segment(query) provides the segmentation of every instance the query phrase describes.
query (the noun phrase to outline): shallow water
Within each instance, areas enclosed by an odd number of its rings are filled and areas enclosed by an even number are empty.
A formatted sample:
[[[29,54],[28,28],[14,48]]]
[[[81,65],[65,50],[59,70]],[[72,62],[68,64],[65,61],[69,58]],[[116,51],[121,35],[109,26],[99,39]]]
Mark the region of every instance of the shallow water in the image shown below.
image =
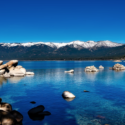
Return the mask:
[[[6,102],[10,103],[14,109],[18,110],[24,117],[23,121],[23,125],[70,125],[68,124],[75,125],[103,125],[107,124],[114,125],[125,125],[125,71],[117,72],[108,69],[111,67],[117,62],[107,61],[20,61],[18,65],[21,65],[27,69],[27,71],[32,71],[36,74],[34,76],[16,77],[6,79],[0,78],[0,97]],[[27,113],[30,109],[39,105],[45,105],[45,111],[51,112],[51,116],[45,116],[43,120],[39,121],[34,121],[30,119]],[[105,68],[104,70],[100,70],[98,73],[85,73],[84,68],[90,65],[94,65],[97,67],[102,64]],[[77,97],[71,101],[67,101],[62,98],[62,93],[66,90],[72,92]],[[73,74],[64,73],[64,71],[72,69],[76,70]],[[35,101],[37,104],[31,104],[30,101]],[[83,92],[83,90],[87,90],[91,92]],[[125,65],[125,62],[121,62],[121,64]]]

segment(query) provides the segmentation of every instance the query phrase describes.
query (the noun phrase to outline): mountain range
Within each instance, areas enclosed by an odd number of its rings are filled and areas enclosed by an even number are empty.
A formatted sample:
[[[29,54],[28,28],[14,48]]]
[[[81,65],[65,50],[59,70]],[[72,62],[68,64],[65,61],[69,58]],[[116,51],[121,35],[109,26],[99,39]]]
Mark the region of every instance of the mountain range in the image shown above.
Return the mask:
[[[82,41],[74,41],[67,43],[61,43],[43,42],[38,42],[20,43],[0,43],[0,59],[3,60],[15,59],[24,60],[74,60],[97,59],[118,59],[125,58],[125,44],[123,44],[112,42],[107,40],[105,41],[97,41],[99,42],[91,41],[84,42]]]

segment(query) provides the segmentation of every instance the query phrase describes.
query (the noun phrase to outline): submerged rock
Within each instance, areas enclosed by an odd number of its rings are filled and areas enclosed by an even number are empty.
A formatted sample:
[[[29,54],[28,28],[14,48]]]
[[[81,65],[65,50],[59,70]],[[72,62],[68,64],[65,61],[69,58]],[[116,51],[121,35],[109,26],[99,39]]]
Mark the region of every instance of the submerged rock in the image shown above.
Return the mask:
[[[31,101],[30,103],[35,104],[36,102],[35,101]]]
[[[43,120],[45,116],[50,115],[51,115],[51,113],[47,111],[42,111],[45,109],[43,105],[39,105],[41,106],[38,106],[29,110],[28,113],[29,117],[33,120]]]
[[[28,113],[28,114],[33,115],[38,114],[42,112],[43,112],[44,108],[45,109],[43,105],[40,105],[36,107],[29,110]]]
[[[84,90],[84,92],[88,92],[90,91]]]
[[[68,91],[64,91],[62,95],[64,99],[65,98],[75,98],[75,95]]]

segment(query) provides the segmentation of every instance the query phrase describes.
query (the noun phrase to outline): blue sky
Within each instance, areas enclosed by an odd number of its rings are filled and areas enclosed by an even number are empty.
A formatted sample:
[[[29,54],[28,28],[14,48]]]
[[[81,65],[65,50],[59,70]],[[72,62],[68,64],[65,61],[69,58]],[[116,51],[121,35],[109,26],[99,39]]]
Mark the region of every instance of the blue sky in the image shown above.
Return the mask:
[[[125,43],[125,0],[1,0],[0,3],[0,42],[36,42],[40,41],[47,42],[68,42],[76,40],[86,41],[91,40],[97,41],[102,40],[112,40],[110,41]]]

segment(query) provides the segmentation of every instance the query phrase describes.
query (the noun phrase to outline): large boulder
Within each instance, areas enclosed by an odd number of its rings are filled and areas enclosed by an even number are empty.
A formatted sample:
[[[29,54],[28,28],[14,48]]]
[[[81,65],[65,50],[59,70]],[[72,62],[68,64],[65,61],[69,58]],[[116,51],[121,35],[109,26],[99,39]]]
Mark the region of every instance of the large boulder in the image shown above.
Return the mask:
[[[15,118],[17,122],[22,122],[23,118],[23,115],[19,112],[15,110],[11,110],[13,111],[10,111],[10,114]]]
[[[125,66],[121,64],[117,64],[119,63],[115,64],[112,68],[112,70],[125,70]]]
[[[85,72],[98,72],[98,69],[94,66],[88,66],[85,68]]]
[[[7,64],[2,64],[4,65],[0,65],[0,69],[3,69],[7,68]]]
[[[4,64],[3,63],[2,59],[1,61],[0,59],[0,65]]]
[[[24,76],[26,73],[26,69],[24,68],[19,68],[21,69],[15,68],[13,69],[11,69],[9,73],[11,74],[9,75],[16,76]]]
[[[18,64],[18,60],[12,60],[6,63],[8,68],[12,67],[13,65],[15,68]]]
[[[5,69],[1,69],[3,70],[0,70],[0,75],[3,75],[5,73]]]
[[[1,125],[16,125],[16,121],[12,115],[8,112],[1,110],[0,111],[0,121]]]
[[[12,111],[12,106],[8,103],[1,102],[0,105],[0,110],[6,111],[10,112],[8,111]],[[1,101],[2,101],[2,100],[1,99]]]
[[[62,94],[62,97],[65,98],[75,98],[75,95],[68,91],[64,91]]]
[[[3,74],[3,77],[6,78],[10,78],[10,73],[7,73]]]
[[[14,68],[19,69],[24,68],[20,65],[19,65]]]

